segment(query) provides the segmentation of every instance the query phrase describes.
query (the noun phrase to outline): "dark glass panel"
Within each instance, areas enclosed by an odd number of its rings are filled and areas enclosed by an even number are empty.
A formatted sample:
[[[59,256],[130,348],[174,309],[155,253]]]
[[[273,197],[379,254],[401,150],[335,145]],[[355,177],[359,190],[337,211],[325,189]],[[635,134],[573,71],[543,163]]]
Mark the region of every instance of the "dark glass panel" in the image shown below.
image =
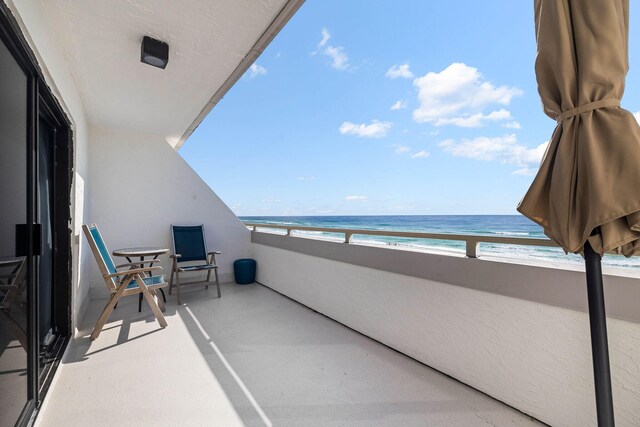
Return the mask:
[[[0,426],[14,425],[27,401],[28,386],[27,363],[27,315],[26,268],[24,257],[16,257],[16,224],[27,224],[27,77],[4,44],[0,40],[0,397]]]

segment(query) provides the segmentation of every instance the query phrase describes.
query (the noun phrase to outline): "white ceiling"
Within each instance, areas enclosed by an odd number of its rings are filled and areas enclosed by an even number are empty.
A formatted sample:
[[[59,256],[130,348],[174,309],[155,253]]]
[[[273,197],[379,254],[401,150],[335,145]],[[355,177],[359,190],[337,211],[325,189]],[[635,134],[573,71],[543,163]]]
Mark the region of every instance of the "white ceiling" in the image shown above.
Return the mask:
[[[251,62],[259,52],[255,51],[256,42],[262,40],[261,51],[272,38],[262,36],[269,30],[274,36],[303,1],[271,0],[48,0],[41,3],[56,30],[84,104],[89,121],[94,124],[163,134],[172,145],[179,146],[215,103],[228,89],[226,81],[250,65],[244,58],[249,55]],[[144,34],[166,42],[170,45],[169,63],[164,70],[140,63],[140,46]],[[298,3],[293,9],[290,3]],[[279,20],[280,26],[273,24]]]

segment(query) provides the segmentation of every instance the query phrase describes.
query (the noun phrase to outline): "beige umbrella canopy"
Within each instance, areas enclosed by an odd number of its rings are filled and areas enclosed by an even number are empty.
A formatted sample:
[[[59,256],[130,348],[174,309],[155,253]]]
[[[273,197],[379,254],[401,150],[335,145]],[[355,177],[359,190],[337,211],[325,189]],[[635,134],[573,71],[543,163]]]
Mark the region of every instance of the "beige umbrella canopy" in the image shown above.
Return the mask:
[[[633,115],[619,106],[623,94],[628,66],[628,0],[535,0],[535,17],[537,44],[536,72],[538,87],[545,113],[558,122],[537,176],[518,208],[519,212],[541,225],[548,237],[563,247],[566,252],[582,252],[587,238],[597,253],[612,251],[629,256],[640,253],[640,129]],[[594,236],[589,237],[594,229],[599,229]]]

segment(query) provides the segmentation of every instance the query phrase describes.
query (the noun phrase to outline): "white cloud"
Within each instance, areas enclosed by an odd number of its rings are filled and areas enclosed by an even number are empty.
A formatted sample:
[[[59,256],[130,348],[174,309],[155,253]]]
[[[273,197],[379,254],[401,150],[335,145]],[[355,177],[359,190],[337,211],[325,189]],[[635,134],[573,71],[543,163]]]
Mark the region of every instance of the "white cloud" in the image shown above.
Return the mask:
[[[522,89],[506,86],[495,87],[492,83],[485,80],[480,72],[475,68],[462,63],[453,63],[439,73],[430,72],[423,76],[415,79],[413,84],[418,90],[418,99],[420,106],[413,111],[413,119],[417,122],[434,124],[435,126],[450,125],[465,127],[476,127],[481,126],[488,121],[513,120],[509,111],[502,109],[484,115],[484,108],[493,104],[508,105],[513,97],[523,94]]]
[[[510,134],[502,137],[496,137],[492,138],[484,137],[479,137],[471,139],[463,139],[459,142],[449,139],[440,142],[439,145],[443,150],[450,153],[455,156],[487,161],[497,161],[504,164],[511,164],[523,168],[513,173],[521,174],[530,173],[530,170],[539,165],[546,151],[548,145],[548,141],[534,148],[529,148],[523,145],[518,144],[517,139],[515,134]]]
[[[408,101],[406,100],[400,100],[396,102],[389,108],[392,110],[396,110],[403,109],[408,107]]]
[[[402,64],[398,65],[396,64],[391,67],[384,75],[392,79],[401,78],[413,78],[414,74],[409,70],[409,64]]]
[[[633,114],[637,121],[640,123],[640,111],[639,111],[635,113],[633,113]]]
[[[366,202],[368,199],[368,197],[363,195],[349,195],[344,198],[344,200],[349,201],[353,201]]]
[[[410,147],[400,144],[393,144],[392,146],[394,149],[394,153],[397,154],[402,154],[411,151]]]
[[[512,122],[508,122],[501,125],[504,128],[517,129],[521,129],[521,125],[519,122],[515,121],[510,121]]]
[[[331,36],[326,27],[323,27],[321,31],[322,38],[320,42],[319,42],[317,46],[318,48],[319,49],[325,45],[331,37]]]
[[[416,153],[411,156],[412,159],[425,158],[430,156],[430,153],[425,150],[423,150]]]
[[[249,69],[251,78],[254,78],[260,75],[263,75],[267,73],[267,69],[255,63],[251,65]]]
[[[433,123],[437,126],[448,125],[454,125],[460,127],[479,127],[488,121],[500,121],[510,119],[512,118],[510,112],[504,109],[499,109],[501,110],[493,111],[488,114],[478,113],[471,115],[448,118],[439,118]]]
[[[297,180],[302,181],[311,181],[315,180],[315,177],[313,176],[299,176],[298,175]]]
[[[344,48],[342,47],[327,46],[323,52],[327,56],[329,56],[332,60],[331,66],[336,69],[343,71],[349,68],[348,59],[348,55],[344,52]]]
[[[374,120],[369,124],[355,124],[351,122],[343,122],[339,129],[339,132],[344,135],[354,135],[359,137],[376,138],[380,138],[386,136],[392,125],[390,122],[381,122]]]
[[[536,168],[521,168],[511,173],[515,175],[531,176],[535,175],[538,169]]]
[[[280,203],[283,201],[280,199],[262,199],[261,202],[264,203]]]
[[[342,46],[333,46],[327,44],[331,37],[328,29],[323,27],[321,31],[322,38],[318,44],[315,51],[310,54],[313,56],[320,53],[331,58],[331,66],[335,69],[342,71],[344,71],[350,68],[349,59]]]
[[[412,154],[412,150],[409,146],[401,144],[393,144],[389,147],[392,147],[395,154],[398,155],[405,155],[409,156],[413,159],[424,158],[428,157],[431,154],[425,150],[420,151]]]

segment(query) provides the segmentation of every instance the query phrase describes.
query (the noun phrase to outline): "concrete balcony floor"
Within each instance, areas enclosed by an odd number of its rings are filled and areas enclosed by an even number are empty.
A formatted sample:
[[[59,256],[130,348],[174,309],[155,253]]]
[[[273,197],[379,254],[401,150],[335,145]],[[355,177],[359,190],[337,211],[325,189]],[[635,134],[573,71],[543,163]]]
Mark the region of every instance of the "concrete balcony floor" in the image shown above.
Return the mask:
[[[71,342],[37,419],[36,426],[152,425],[157,426],[241,425],[254,426],[274,425],[321,426],[535,426],[541,423],[487,396],[343,326],[259,284],[245,285],[223,284],[221,299],[215,298],[215,289],[189,288],[183,292],[183,306],[176,306],[175,295],[170,297],[166,307],[167,329],[160,329],[144,301],[142,313],[137,313],[137,297],[126,297],[120,304],[98,339],[92,342],[88,336],[106,300],[91,301],[77,338]]]

